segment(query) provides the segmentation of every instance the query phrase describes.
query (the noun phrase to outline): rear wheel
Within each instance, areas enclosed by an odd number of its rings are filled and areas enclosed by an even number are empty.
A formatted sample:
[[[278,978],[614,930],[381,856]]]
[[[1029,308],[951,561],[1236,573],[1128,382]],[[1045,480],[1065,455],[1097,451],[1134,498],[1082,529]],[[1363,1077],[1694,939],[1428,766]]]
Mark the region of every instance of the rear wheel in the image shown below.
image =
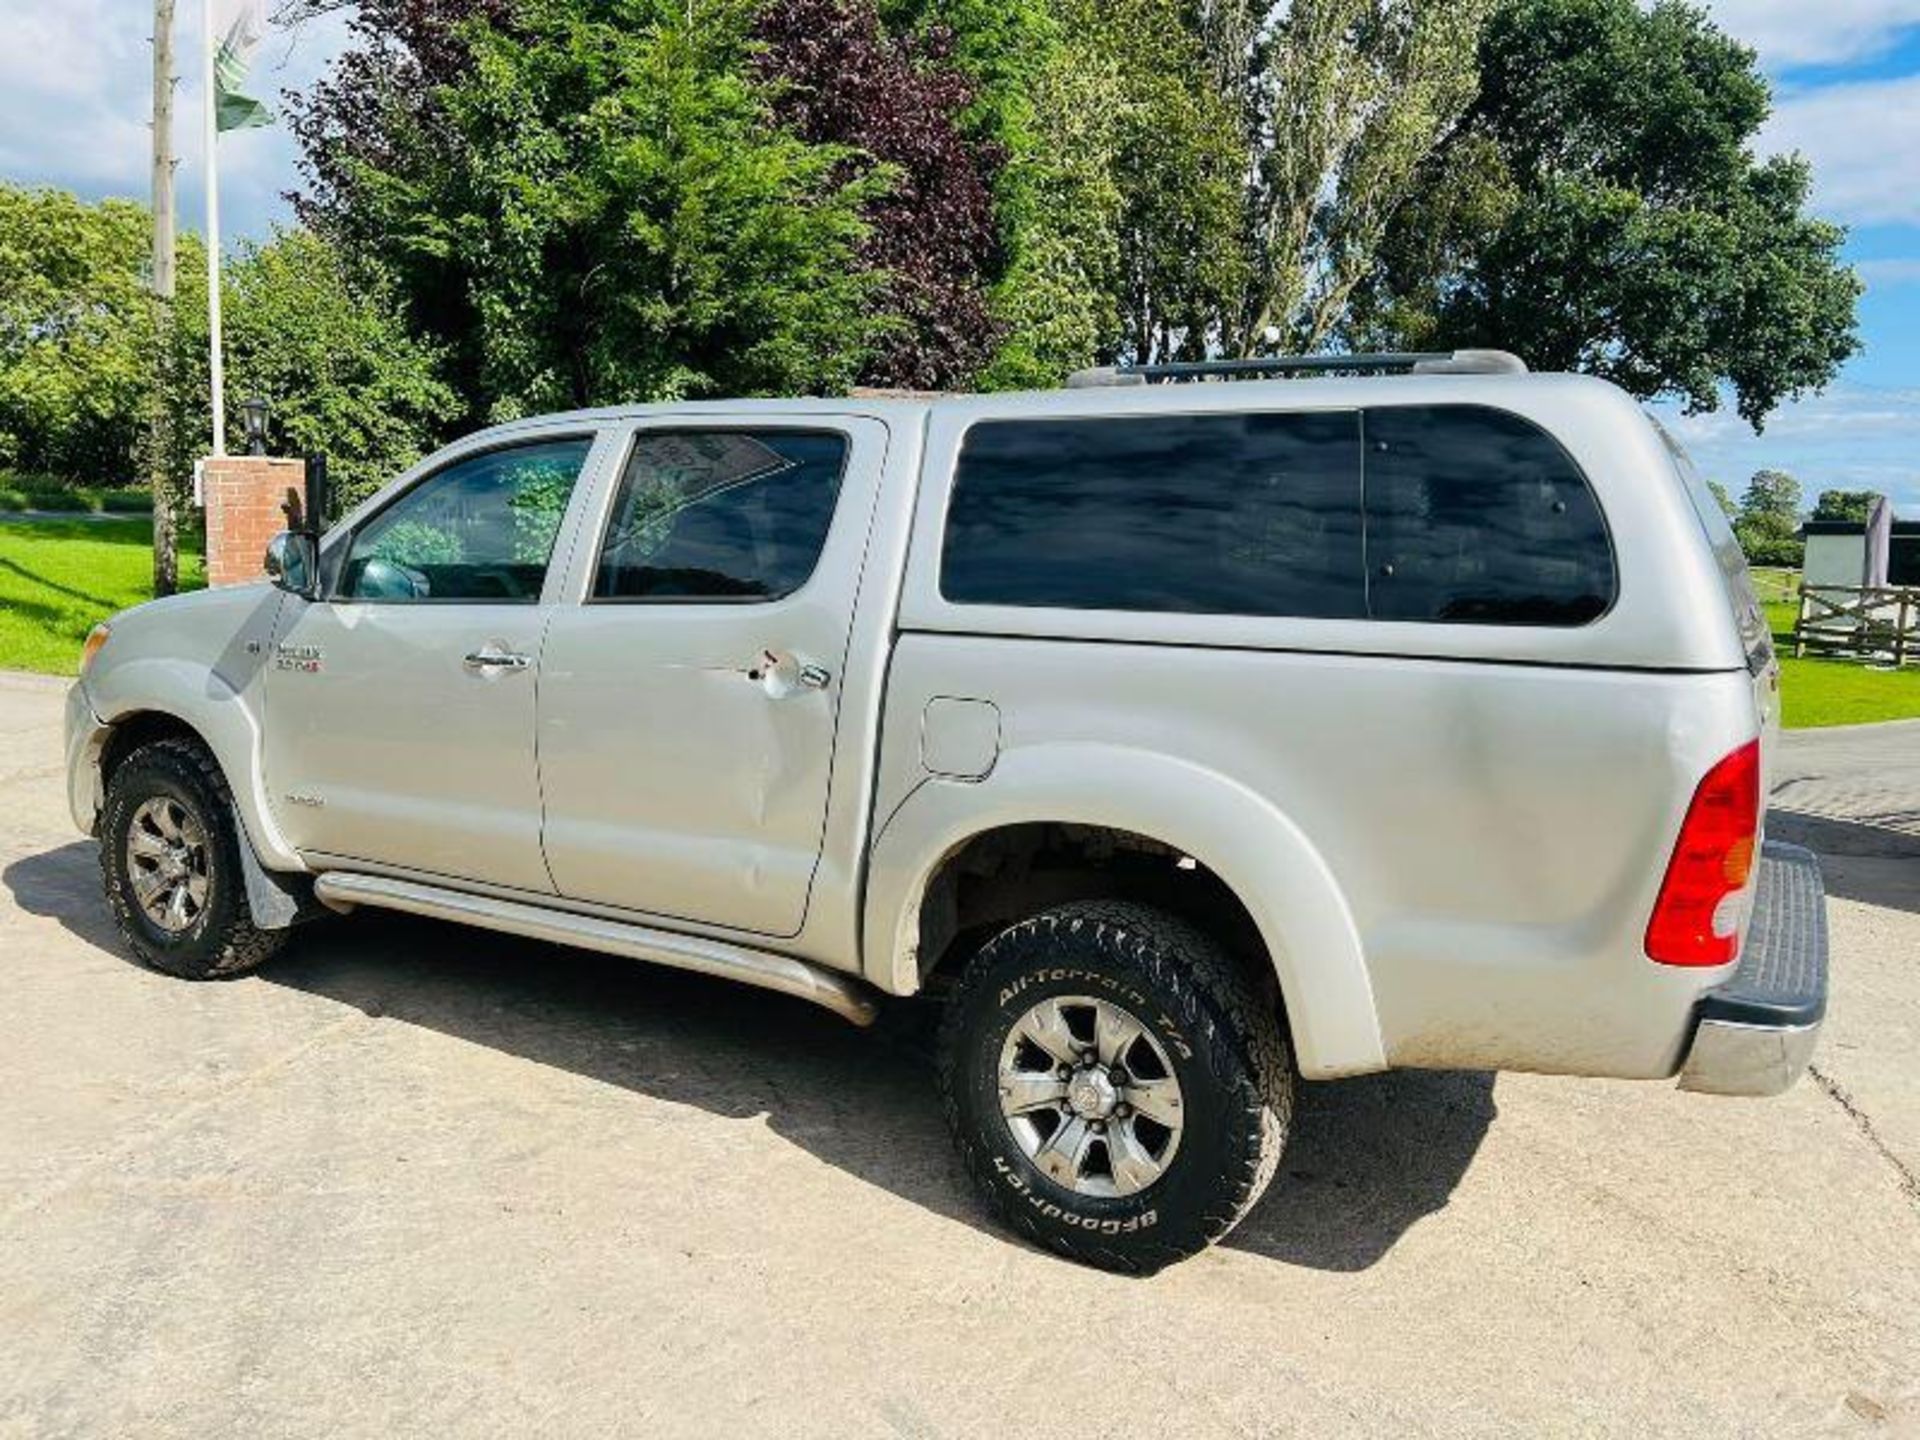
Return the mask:
[[[166,973],[189,979],[215,979],[240,974],[264,962],[285,942],[286,930],[263,931],[252,925],[238,848],[240,841],[225,780],[211,756],[191,740],[167,739],[141,747],[117,766],[107,787],[100,836],[104,889],[124,940],[143,962]]]
[[[1148,1272],[1203,1249],[1231,1229],[1264,1191],[1278,1162],[1291,1110],[1291,1065],[1277,1016],[1227,954],[1205,934],[1171,915],[1131,903],[1103,901],[1065,905],[1008,928],[979,951],[951,999],[942,1034],[942,1079],[949,1121],[970,1172],[990,1202],[1018,1231],[1072,1258],[1114,1270]]]

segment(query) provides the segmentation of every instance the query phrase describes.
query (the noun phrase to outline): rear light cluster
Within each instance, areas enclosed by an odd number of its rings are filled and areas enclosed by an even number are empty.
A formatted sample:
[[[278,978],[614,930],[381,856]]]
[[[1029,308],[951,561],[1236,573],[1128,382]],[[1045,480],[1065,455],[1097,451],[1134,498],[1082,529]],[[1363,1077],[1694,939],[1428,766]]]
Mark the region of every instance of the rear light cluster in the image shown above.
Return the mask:
[[[1648,926],[1645,947],[1650,958],[1666,965],[1717,966],[1734,960],[1753,871],[1760,819],[1760,753],[1757,739],[1737,749],[1716,764],[1700,782],[1687,811]]]

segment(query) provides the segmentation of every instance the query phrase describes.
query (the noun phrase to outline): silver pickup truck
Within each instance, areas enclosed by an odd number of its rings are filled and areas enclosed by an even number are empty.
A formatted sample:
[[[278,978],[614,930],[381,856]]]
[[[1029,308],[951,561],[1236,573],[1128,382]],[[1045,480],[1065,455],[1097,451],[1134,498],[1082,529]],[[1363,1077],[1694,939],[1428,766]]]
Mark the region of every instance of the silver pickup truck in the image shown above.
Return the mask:
[[[953,397],[724,402],[612,409],[521,421],[461,441],[400,478],[326,532],[276,539],[264,583],[141,605],[95,631],[67,711],[72,814],[100,843],[106,894],[129,946],[155,968],[192,979],[231,976],[266,960],[297,923],[325,911],[392,908],[785,990],[864,1024],[887,998],[928,993],[944,1002],[939,1067],[954,1137],[986,1197],[1023,1234],[1091,1264],[1145,1272],[1197,1251],[1232,1228],[1274,1176],[1297,1083],[1401,1067],[1467,1067],[1642,1078],[1732,1095],[1780,1092],[1805,1066],[1826,1004],[1824,897],[1811,855],[1761,840],[1779,674],[1737,544],[1682,455],[1623,393],[1592,378],[1534,374],[1497,351],[1092,371],[1059,392]]]

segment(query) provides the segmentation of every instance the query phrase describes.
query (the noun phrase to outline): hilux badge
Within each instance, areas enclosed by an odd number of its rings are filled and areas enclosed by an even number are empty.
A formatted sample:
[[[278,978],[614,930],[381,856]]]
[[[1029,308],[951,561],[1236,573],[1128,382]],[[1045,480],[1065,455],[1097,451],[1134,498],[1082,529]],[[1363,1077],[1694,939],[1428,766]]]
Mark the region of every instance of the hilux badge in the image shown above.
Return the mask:
[[[319,647],[310,645],[293,645],[281,644],[276,646],[276,665],[277,669],[314,673],[321,670],[322,653]]]

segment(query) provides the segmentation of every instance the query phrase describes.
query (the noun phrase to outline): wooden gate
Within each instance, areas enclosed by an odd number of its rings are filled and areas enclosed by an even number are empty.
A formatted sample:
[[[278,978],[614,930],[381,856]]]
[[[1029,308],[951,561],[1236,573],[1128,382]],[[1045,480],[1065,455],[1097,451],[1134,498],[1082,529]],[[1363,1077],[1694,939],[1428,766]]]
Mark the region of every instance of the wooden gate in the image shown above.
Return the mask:
[[[1920,623],[1920,588],[1811,586],[1800,586],[1800,605],[1795,627],[1794,650],[1796,657],[1814,653],[1887,661],[1899,666],[1920,658],[1920,638],[1915,632]]]

